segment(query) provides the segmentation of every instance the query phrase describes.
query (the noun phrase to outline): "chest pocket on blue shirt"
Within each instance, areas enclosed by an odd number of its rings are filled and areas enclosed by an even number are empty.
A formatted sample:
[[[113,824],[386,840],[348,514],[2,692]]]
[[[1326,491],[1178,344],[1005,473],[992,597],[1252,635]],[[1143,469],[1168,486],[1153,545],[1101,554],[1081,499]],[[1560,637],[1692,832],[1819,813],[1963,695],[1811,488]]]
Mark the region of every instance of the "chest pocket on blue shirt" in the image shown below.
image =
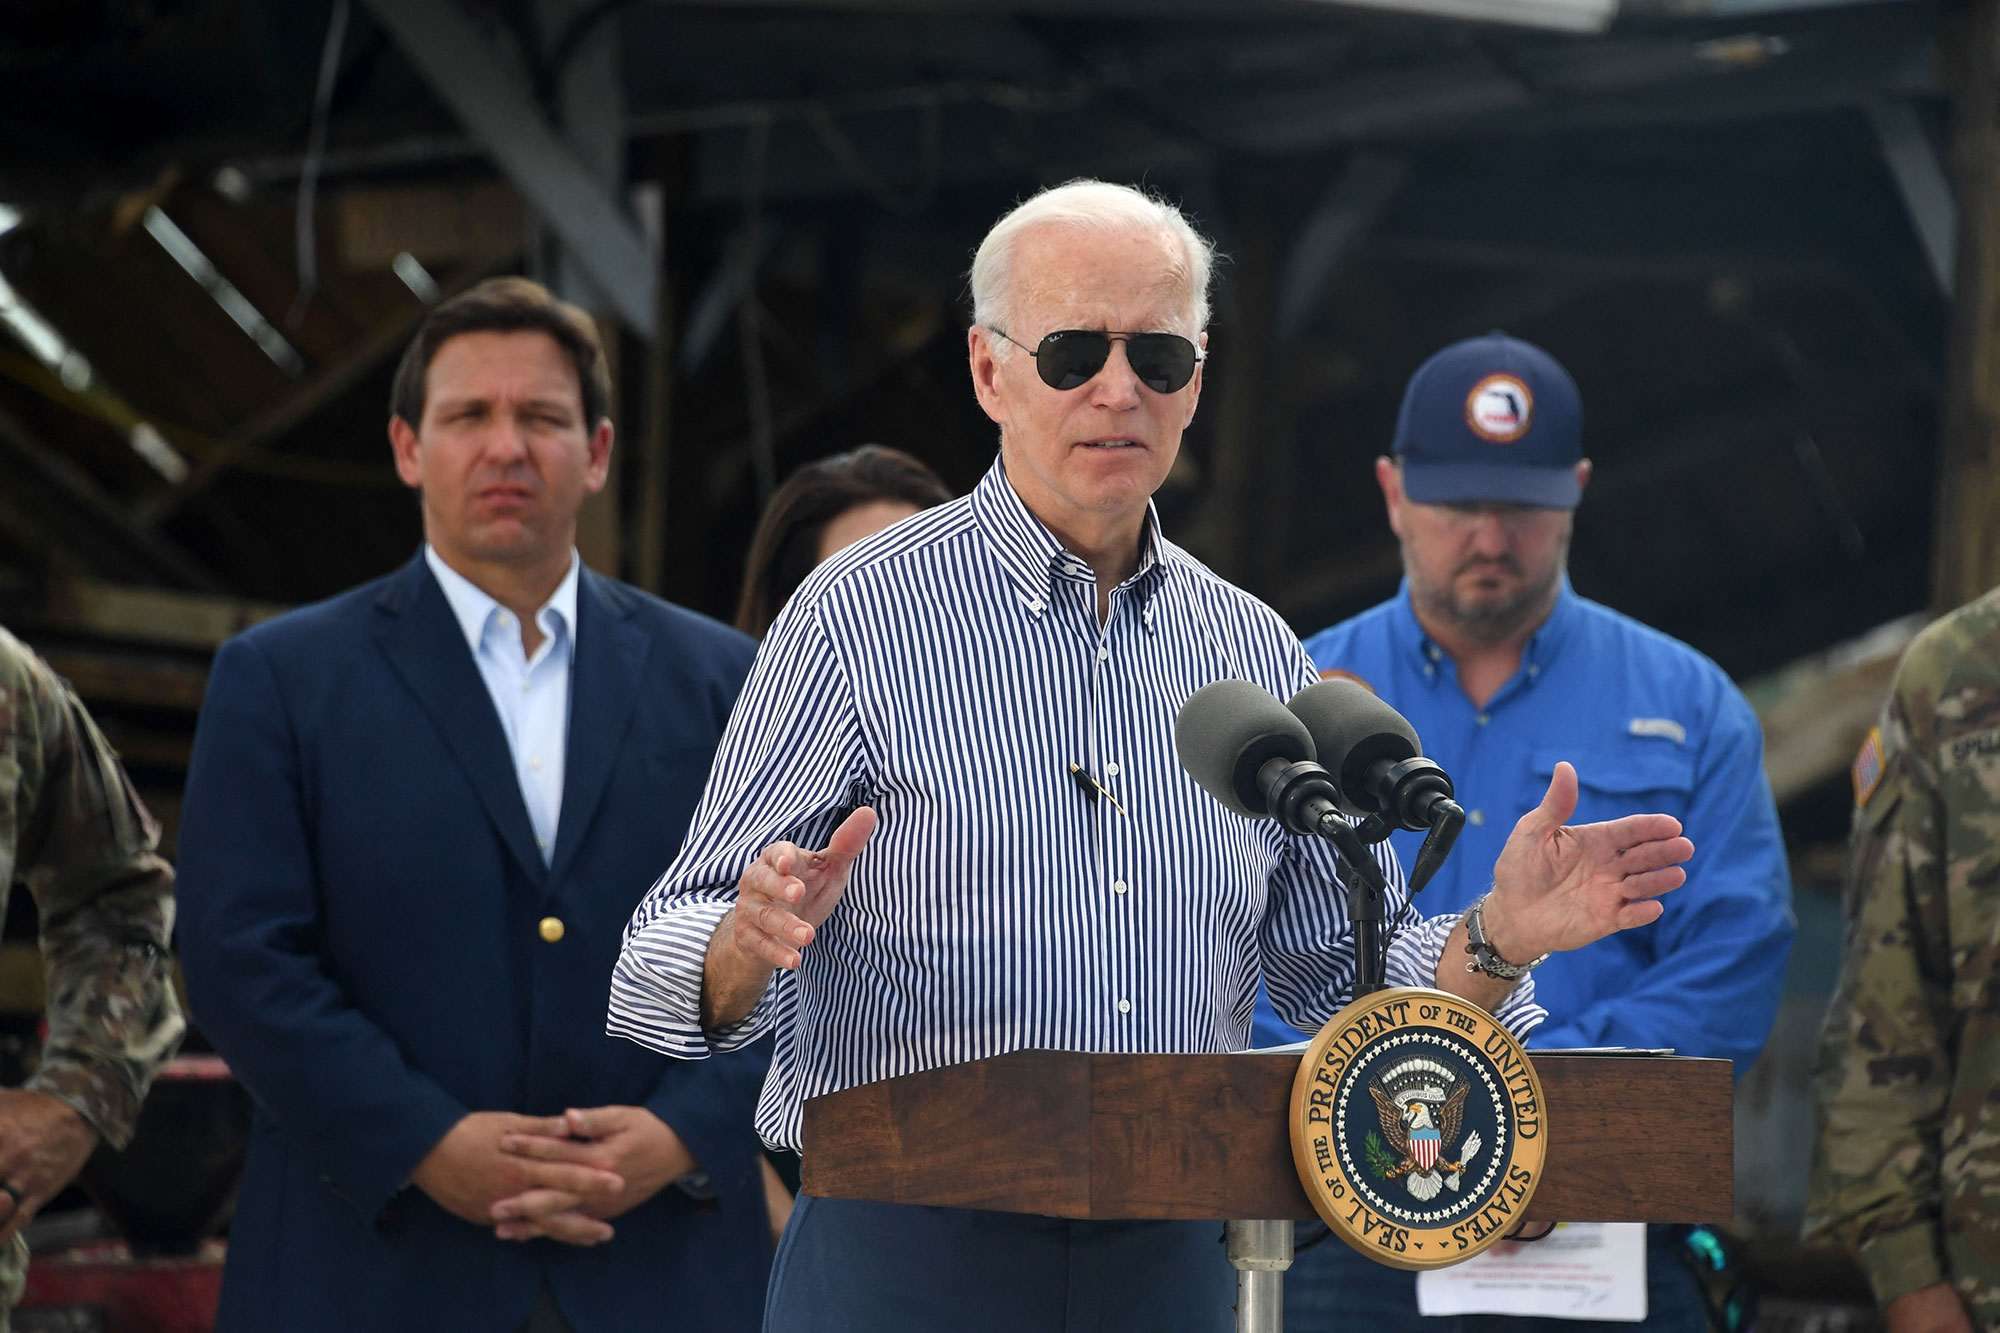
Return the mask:
[[[1541,785],[1533,795],[1537,800],[1552,776],[1557,761],[1568,760],[1578,772],[1579,803],[1571,824],[1597,822],[1639,813],[1665,813],[1685,821],[1692,794],[1695,773],[1693,755],[1665,740],[1636,738],[1629,743],[1595,750],[1542,749],[1530,755],[1531,770]]]

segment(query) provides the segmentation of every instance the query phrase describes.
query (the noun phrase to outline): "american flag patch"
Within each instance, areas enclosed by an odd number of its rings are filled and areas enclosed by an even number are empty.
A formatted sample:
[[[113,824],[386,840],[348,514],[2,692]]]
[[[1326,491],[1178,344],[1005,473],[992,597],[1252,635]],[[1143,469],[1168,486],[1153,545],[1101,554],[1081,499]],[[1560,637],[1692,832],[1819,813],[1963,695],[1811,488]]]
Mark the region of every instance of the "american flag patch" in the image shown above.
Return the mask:
[[[1879,727],[1871,727],[1853,763],[1851,774],[1857,808],[1864,807],[1884,777],[1885,763]]]

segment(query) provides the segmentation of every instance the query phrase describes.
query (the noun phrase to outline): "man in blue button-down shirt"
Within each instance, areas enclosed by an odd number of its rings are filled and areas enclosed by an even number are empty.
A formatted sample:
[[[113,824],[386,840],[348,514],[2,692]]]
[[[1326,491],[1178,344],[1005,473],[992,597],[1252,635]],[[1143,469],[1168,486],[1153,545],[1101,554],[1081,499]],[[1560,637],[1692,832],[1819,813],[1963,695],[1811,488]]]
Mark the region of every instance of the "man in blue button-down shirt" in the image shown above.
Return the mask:
[[[1580,398],[1567,372],[1541,348],[1495,333],[1446,347],[1411,378],[1390,457],[1375,468],[1407,575],[1394,599],[1310,638],[1305,645],[1322,674],[1356,677],[1411,720],[1426,751],[1452,775],[1468,821],[1450,859],[1419,899],[1426,912],[1459,911],[1490,886],[1494,862],[1517,819],[1536,807],[1558,760],[1574,763],[1582,785],[1577,820],[1595,820],[1638,809],[1675,814],[1697,846],[1686,885],[1655,923],[1552,958],[1534,976],[1551,1018],[1531,1038],[1533,1047],[1631,1046],[1733,1060],[1739,1076],[1754,1061],[1775,1019],[1793,930],[1787,868],[1754,712],[1720,669],[1693,649],[1573,592],[1564,573],[1574,511],[1591,471],[1582,455]],[[1300,1327],[1414,1327],[1413,1279],[1330,1244],[1293,1268],[1287,1298]],[[1678,1232],[1654,1227],[1649,1250],[1650,1328],[1705,1329],[1699,1290],[1673,1251]],[[1260,1045],[1299,1039],[1263,1003],[1256,1022]],[[1397,834],[1399,856],[1408,864],[1419,835]],[[1450,1331],[1457,1323],[1439,1317],[1422,1325]]]

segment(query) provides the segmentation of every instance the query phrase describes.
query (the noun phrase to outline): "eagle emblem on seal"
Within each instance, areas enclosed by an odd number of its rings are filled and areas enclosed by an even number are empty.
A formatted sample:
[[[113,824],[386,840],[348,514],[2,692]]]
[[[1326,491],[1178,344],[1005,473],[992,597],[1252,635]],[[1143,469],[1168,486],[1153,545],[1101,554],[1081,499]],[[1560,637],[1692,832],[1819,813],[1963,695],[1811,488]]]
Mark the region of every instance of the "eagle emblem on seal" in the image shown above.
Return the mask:
[[[1386,1068],[1369,1085],[1381,1128],[1381,1138],[1371,1132],[1367,1148],[1371,1166],[1383,1180],[1402,1179],[1411,1195],[1423,1202],[1435,1198],[1443,1189],[1460,1190],[1462,1175],[1483,1144],[1476,1130],[1459,1142],[1469,1084],[1442,1061],[1416,1056]]]

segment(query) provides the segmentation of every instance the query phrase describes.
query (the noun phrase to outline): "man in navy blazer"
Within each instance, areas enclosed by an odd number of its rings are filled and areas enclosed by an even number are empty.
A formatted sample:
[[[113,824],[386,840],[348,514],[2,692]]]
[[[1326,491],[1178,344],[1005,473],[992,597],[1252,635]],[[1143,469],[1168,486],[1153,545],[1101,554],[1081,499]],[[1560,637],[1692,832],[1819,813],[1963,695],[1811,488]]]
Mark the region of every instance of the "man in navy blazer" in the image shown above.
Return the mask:
[[[769,1054],[697,1063],[669,1060],[603,1033],[608,980],[632,909],[678,848],[753,651],[744,635],[582,568],[573,548],[578,507],[606,478],[612,435],[604,357],[589,319],[522,279],[497,279],[437,307],[397,372],[390,434],[400,477],[421,492],[426,548],[399,572],[242,633],[218,653],[198,729],[180,833],[181,953],[198,1023],[257,1100],[253,1137],[229,1245],[219,1330],[521,1331],[756,1328],[771,1248],[751,1115]]]

